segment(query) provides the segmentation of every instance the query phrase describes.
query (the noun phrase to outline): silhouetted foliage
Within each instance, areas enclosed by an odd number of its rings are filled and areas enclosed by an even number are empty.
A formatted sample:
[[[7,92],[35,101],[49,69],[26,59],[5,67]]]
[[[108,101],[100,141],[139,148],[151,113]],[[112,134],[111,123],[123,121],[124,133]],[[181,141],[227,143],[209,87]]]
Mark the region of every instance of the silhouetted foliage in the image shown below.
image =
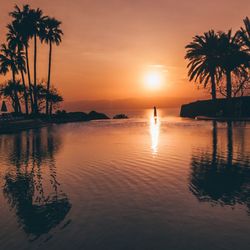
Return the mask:
[[[189,70],[188,75],[190,81],[194,81],[204,85],[205,88],[209,87],[211,90],[212,99],[216,99],[216,93],[221,94],[229,99],[236,96],[243,96],[244,94],[248,94],[250,74],[249,70],[250,64],[250,26],[249,19],[247,16],[244,20],[245,27],[241,29],[234,34],[232,34],[232,30],[225,32],[215,32],[213,29],[200,36],[198,35],[193,38],[193,41],[186,46],[187,51],[185,58],[189,60],[188,66]],[[210,81],[211,85],[207,85]]]
[[[12,19],[11,23],[6,26],[8,31],[6,35],[7,45],[2,45],[0,59],[0,73],[4,75],[11,71],[12,75],[12,81],[23,85],[23,101],[25,105],[25,113],[29,114],[30,111],[35,114],[39,114],[39,93],[37,92],[39,89],[37,82],[37,51],[38,41],[43,42],[49,45],[48,77],[46,91],[47,95],[47,104],[46,111],[47,115],[50,113],[49,96],[51,89],[51,85],[50,81],[51,75],[52,51],[52,44],[60,45],[63,33],[60,28],[61,22],[53,18],[44,15],[42,10],[38,8],[33,10],[29,5],[23,5],[21,9],[19,6],[15,5],[14,10],[8,14]],[[34,53],[33,51],[34,58],[33,67],[34,65],[33,74],[33,80],[31,79],[29,57],[29,49],[31,41],[33,43]],[[22,113],[20,102],[17,93],[15,93],[14,107],[13,107],[16,113]],[[16,80],[19,75],[21,79],[21,82]],[[26,82],[28,82],[28,87],[26,86]]]
[[[211,86],[212,92],[211,91],[212,99],[216,99],[216,80],[218,80],[218,70],[219,60],[218,56],[219,40],[218,34],[216,34],[214,30],[209,30],[211,31],[205,33],[201,36],[195,36],[192,42],[186,46],[187,52],[185,58],[190,61],[188,65],[189,70],[188,74],[190,81],[194,80],[196,82],[197,80],[206,87],[209,81],[211,82]]]
[[[51,73],[52,50],[52,45],[55,44],[58,46],[59,46],[62,40],[62,38],[61,38],[63,34],[62,30],[60,28],[61,22],[55,19],[56,18],[51,18],[47,17],[44,21],[44,30],[41,36],[42,41],[43,41],[48,44],[49,44],[49,62],[48,71],[47,90],[46,110],[46,114],[49,114],[51,109],[49,106],[49,93],[50,89]]]

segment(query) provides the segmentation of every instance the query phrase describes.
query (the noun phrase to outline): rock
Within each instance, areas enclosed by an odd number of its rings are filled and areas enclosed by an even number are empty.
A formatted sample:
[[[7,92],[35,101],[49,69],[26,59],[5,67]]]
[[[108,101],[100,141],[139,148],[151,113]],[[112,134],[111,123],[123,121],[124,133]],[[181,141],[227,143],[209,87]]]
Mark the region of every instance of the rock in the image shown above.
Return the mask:
[[[118,114],[114,116],[113,119],[129,119],[127,118],[129,117],[124,114]]]
[[[81,121],[86,121],[104,119],[109,119],[109,117],[102,113],[99,113],[95,111],[92,111],[88,114],[87,114],[83,112],[60,112],[52,116],[53,117],[49,120],[52,122],[59,123],[76,122]]]
[[[95,120],[106,119],[110,119],[107,115],[103,113],[99,113],[95,111],[91,111],[88,115],[89,120]]]
[[[198,116],[217,117],[250,117],[250,96],[245,96],[247,97],[239,97],[228,99],[205,100],[199,101],[194,102],[187,104],[181,106],[180,116],[183,117],[187,117],[194,118]]]

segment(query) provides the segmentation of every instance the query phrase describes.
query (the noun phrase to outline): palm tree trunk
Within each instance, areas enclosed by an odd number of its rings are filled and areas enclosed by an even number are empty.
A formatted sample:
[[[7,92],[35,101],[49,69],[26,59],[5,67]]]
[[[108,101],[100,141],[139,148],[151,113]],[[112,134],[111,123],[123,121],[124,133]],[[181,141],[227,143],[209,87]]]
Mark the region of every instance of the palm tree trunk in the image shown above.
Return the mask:
[[[213,73],[209,75],[211,76],[211,81],[212,95],[212,100],[216,100],[216,90],[215,77]]]
[[[49,113],[51,117],[52,114],[53,106],[51,101]]]
[[[37,81],[36,77],[37,79],[37,70],[36,72],[37,68],[37,37],[35,34],[34,39],[34,111],[36,115],[38,112],[37,96],[37,82],[35,81]]]
[[[30,98],[31,110],[33,114],[34,111],[34,105],[33,101],[32,88],[30,73],[29,60],[28,51],[28,47],[26,44],[25,46],[26,61],[27,67],[28,80],[29,86],[29,90]]]
[[[47,89],[46,100],[46,113],[48,116],[49,112],[49,106],[48,97],[50,89],[50,84],[51,72],[51,68],[52,52],[52,43],[50,40],[49,45],[49,58],[48,73]]]
[[[227,98],[230,99],[232,98],[232,88],[231,75],[231,71],[228,70],[226,73],[226,86]]]
[[[21,107],[18,96],[16,88],[16,84],[15,73],[12,69],[12,76],[14,85],[15,83],[14,92],[15,103],[15,107],[14,109],[15,113],[21,113]]]
[[[23,70],[21,70],[21,74],[22,80],[24,91],[25,106],[25,112],[27,116],[29,114],[28,101],[28,97],[26,89],[25,79]]]
[[[218,143],[217,138],[217,122],[215,121],[213,121],[213,133],[212,131],[213,139],[213,144],[212,142],[213,146],[212,159],[212,165],[215,166],[217,161],[217,141]]]
[[[233,156],[233,139],[232,122],[230,121],[228,122],[227,123],[227,141],[228,139],[227,146],[227,164],[228,166],[232,166]]]

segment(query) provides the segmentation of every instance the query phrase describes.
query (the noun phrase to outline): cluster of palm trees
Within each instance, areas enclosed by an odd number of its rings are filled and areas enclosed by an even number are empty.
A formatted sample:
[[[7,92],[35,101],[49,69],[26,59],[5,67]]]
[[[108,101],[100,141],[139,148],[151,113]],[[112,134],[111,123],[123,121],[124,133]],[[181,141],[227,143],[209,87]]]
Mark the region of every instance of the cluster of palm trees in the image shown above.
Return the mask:
[[[0,74],[6,75],[8,72],[12,76],[10,80],[0,86],[0,94],[6,98],[10,99],[15,113],[19,114],[23,112],[22,108],[25,108],[25,114],[37,114],[44,109],[47,115],[51,114],[53,105],[62,101],[62,97],[58,94],[56,89],[51,86],[51,77],[52,49],[54,44],[58,46],[61,42],[63,33],[60,27],[62,23],[54,18],[44,15],[41,9],[33,9],[28,5],[23,5],[21,9],[16,5],[13,11],[9,13],[9,14],[12,19],[11,23],[7,25],[6,43],[1,45],[0,52]],[[48,74],[46,83],[37,83],[37,47],[39,42],[49,44],[49,51]],[[31,43],[33,43],[34,52],[33,53],[33,80],[31,74],[29,53]]]
[[[229,99],[240,95],[242,96],[246,91],[250,89],[250,21],[247,16],[244,20],[244,27],[241,27],[234,35],[230,29],[228,32],[215,32],[214,30],[210,30],[202,35],[198,35],[193,38],[193,41],[186,46],[187,49],[185,59],[189,59],[188,67],[189,71],[188,72],[189,80],[203,84],[205,88],[210,88],[212,99],[215,100],[218,92]]]

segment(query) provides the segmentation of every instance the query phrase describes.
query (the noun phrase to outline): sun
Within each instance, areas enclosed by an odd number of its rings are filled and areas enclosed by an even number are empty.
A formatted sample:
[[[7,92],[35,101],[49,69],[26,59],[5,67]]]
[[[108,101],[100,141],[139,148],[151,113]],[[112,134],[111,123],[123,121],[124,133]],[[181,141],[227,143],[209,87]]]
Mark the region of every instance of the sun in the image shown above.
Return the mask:
[[[162,87],[165,81],[165,76],[164,72],[161,67],[152,66],[145,72],[144,79],[144,83],[148,89],[153,90],[160,90]]]

